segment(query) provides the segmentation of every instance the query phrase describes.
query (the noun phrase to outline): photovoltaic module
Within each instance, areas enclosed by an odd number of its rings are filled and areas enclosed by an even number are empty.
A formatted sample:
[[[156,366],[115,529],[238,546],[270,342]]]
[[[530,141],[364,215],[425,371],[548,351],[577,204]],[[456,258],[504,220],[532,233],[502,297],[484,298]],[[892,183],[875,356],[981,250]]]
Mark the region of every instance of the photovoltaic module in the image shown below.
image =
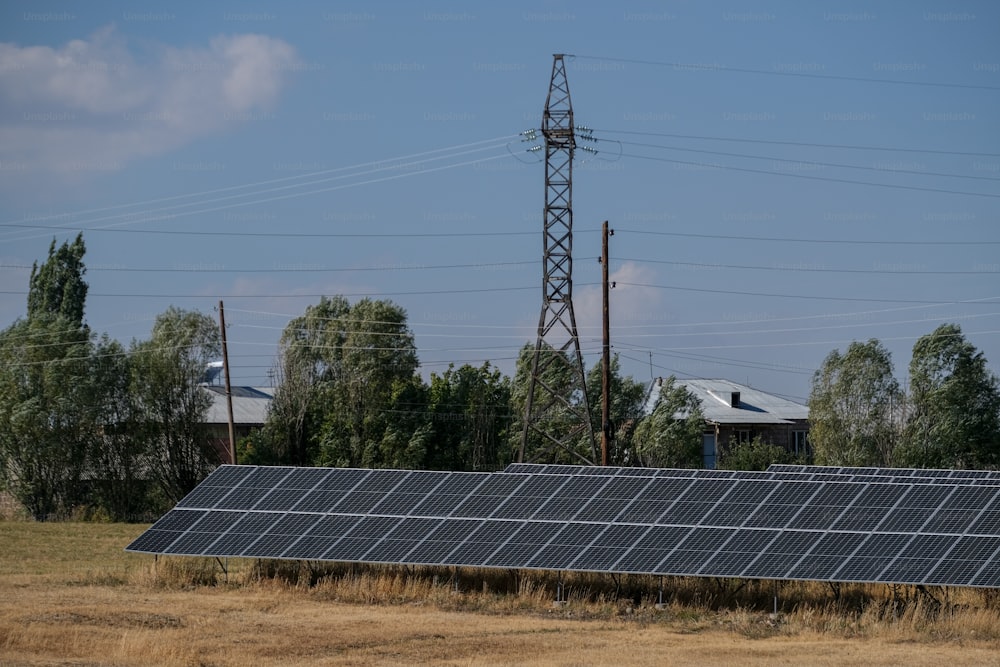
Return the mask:
[[[292,559],[325,561],[822,581],[1000,587],[1000,479],[957,475],[968,471],[911,471],[783,466],[765,472],[559,466],[516,464],[499,473],[236,466],[221,466],[125,550],[170,555]]]

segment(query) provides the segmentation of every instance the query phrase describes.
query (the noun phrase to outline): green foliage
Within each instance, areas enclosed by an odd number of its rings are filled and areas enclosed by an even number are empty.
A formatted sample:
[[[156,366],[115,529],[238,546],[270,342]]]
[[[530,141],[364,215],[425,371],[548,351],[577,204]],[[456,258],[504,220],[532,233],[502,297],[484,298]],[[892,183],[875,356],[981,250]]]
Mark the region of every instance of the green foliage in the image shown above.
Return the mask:
[[[997,377],[988,370],[984,355],[963,337],[958,324],[943,324],[931,333],[920,338],[915,344],[909,369],[911,386],[910,409],[903,436],[902,459],[908,466],[946,468],[976,468],[1000,465],[1000,390]]]
[[[532,405],[533,421],[526,430],[524,420],[535,350],[532,344],[523,345],[516,364],[516,371],[512,386],[511,404],[514,421],[508,435],[511,452],[518,452],[525,434],[524,461],[573,464],[590,463],[600,460],[595,443],[590,436],[589,425],[581,424],[578,414],[582,411],[584,396],[578,388],[583,379],[577,379],[577,364],[568,352],[557,350],[543,342],[539,361],[543,368],[538,382],[549,389],[544,390],[536,384]]]
[[[821,368],[814,374],[809,401],[810,417],[810,436],[817,464],[852,466],[891,466],[894,462],[894,452],[898,438],[894,420],[901,407],[903,398],[893,374],[890,354],[879,341],[872,339],[866,343],[852,342],[844,355],[835,349],[826,358]]]
[[[91,376],[99,390],[96,394],[92,412],[100,435],[93,440],[88,463],[93,471],[92,489],[93,500],[114,521],[137,521],[146,518],[150,512],[149,498],[148,461],[153,453],[150,440],[139,435],[143,430],[133,392],[132,361],[121,344],[104,335],[95,346],[91,364]]]
[[[47,260],[40,266],[34,262],[31,272],[28,297],[28,319],[33,319],[44,314],[60,316],[77,325],[82,327],[88,284],[82,279],[86,269],[82,261],[85,253],[85,247],[81,231],[72,244],[65,242],[57,250],[55,238],[51,242]]]
[[[199,386],[204,376],[206,364],[220,355],[221,344],[219,329],[212,318],[201,313],[172,307],[157,317],[150,341],[134,343],[131,350],[131,392],[135,402],[136,435],[147,441],[154,451],[149,458],[150,471],[163,497],[174,504],[199,483],[219,460],[208,441],[204,423],[211,400]]]
[[[383,467],[420,458],[420,439],[410,441],[423,426],[405,418],[425,399],[418,396],[424,389],[415,374],[418,366],[413,337],[406,323],[406,311],[389,301],[364,299],[352,305],[344,298],[323,298],[287,325],[280,342],[279,384],[266,426],[255,435],[254,446],[256,454],[278,462],[321,465]]]
[[[477,368],[467,364],[456,369],[451,365],[442,375],[432,374],[428,399],[428,417],[433,430],[427,453],[426,466],[431,469],[488,471],[500,468],[512,461],[512,452],[505,446],[510,422],[510,399],[511,389],[509,380],[487,362]]]
[[[662,381],[653,411],[637,425],[633,439],[633,451],[637,465],[672,468],[701,467],[703,434],[705,422],[698,398],[670,376]]]
[[[728,447],[720,458],[718,466],[720,469],[737,470],[748,470],[763,471],[773,464],[783,464],[806,463],[793,453],[780,446],[768,442],[758,435],[749,443],[740,444],[735,439],[731,439]]]
[[[69,513],[83,498],[83,475],[96,428],[92,407],[98,387],[90,376],[90,333],[75,322],[56,314],[38,312],[33,318],[17,321],[0,335],[0,473],[5,485],[38,521]]]
[[[628,461],[634,432],[644,416],[644,407],[647,389],[642,383],[635,380],[630,376],[622,377],[620,370],[619,358],[617,354],[612,356],[610,366],[610,392],[609,457],[611,465],[625,465]],[[602,394],[603,374],[602,363],[596,363],[587,374],[587,388],[592,427],[599,446],[602,430]]]

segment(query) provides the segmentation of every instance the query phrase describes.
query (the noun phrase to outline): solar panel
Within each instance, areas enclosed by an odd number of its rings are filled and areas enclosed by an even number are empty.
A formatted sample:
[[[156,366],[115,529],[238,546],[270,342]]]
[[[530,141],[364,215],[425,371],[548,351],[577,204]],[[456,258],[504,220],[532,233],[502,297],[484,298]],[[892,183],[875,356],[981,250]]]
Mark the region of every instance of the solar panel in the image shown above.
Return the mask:
[[[973,476],[880,475],[867,468],[806,474],[790,470],[759,472],[524,466],[499,473],[222,466],[126,548],[130,551],[192,556],[224,556],[725,577],[926,584],[983,587],[1000,587],[1000,487]]]
[[[970,470],[882,468],[822,466],[791,464],[773,464],[765,471],[638,468],[632,467],[556,465],[511,463],[502,472],[510,474],[581,474],[613,476],[722,478],[809,480],[814,481],[851,481],[893,483],[938,483],[1000,486],[1000,470]]]
[[[820,466],[793,464],[772,464],[766,472],[817,475],[829,474],[859,478],[886,477],[895,482],[915,481],[921,479],[932,481],[941,481],[946,480],[951,483],[959,482],[1000,484],[1000,470],[975,470],[941,469],[860,467]]]

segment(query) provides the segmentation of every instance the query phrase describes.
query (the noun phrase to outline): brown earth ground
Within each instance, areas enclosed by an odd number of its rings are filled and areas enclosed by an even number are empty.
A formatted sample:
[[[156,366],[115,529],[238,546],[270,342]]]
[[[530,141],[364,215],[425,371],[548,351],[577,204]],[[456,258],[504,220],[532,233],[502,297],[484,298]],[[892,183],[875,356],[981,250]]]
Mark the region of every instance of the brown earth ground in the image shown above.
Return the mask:
[[[780,595],[801,600],[777,616],[740,605],[736,587],[703,605],[680,597],[708,596],[705,581],[656,610],[651,596],[628,601],[602,593],[591,578],[570,582],[570,601],[564,606],[554,606],[552,580],[523,574],[512,593],[496,592],[503,580],[488,573],[463,575],[457,593],[452,581],[398,568],[329,570],[310,581],[305,569],[271,565],[266,577],[253,561],[232,562],[227,582],[214,560],[160,559],[121,551],[145,526],[1,521],[0,526],[0,665],[156,665],[175,666],[226,665],[711,665],[1000,665],[1000,616],[995,597],[978,591],[936,591],[939,600],[948,595],[943,609],[924,596],[909,597],[904,604],[888,605],[870,593],[854,612],[831,602],[830,590],[815,584],[783,587]]]

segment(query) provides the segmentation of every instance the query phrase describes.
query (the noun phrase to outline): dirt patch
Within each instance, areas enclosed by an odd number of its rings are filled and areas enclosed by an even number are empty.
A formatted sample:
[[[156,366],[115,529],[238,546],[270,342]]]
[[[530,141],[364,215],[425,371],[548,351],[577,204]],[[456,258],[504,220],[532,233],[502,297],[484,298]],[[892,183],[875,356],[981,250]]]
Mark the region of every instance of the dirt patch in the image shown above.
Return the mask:
[[[23,617],[22,622],[67,625],[88,625],[109,628],[143,628],[150,629],[183,628],[184,624],[181,618],[173,615],[143,612],[122,612],[95,614],[67,611],[59,611]]]

